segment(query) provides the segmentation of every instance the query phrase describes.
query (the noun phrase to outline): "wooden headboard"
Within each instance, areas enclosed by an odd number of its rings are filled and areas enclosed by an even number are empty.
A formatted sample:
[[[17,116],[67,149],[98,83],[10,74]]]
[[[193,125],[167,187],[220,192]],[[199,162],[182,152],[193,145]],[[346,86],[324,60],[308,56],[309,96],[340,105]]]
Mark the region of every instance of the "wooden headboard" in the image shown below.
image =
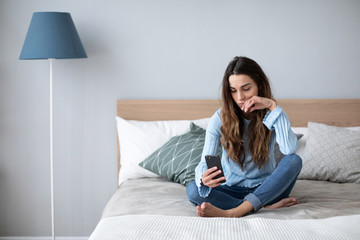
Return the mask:
[[[309,121],[325,123],[325,124],[345,127],[356,126],[360,126],[360,99],[282,99],[277,101],[278,105],[284,109],[288,116],[293,127],[305,127]],[[157,120],[188,120],[211,117],[214,113],[221,105],[220,100],[117,100],[117,115],[125,119],[132,120],[148,121]],[[120,153],[118,148],[118,174],[120,167]]]
[[[289,117],[292,127],[305,127],[309,121],[318,122],[336,126],[360,126],[360,99],[281,99],[276,101],[285,111]],[[125,119],[146,121],[157,120],[187,120],[203,118],[212,116],[221,105],[219,100],[117,100],[117,115]]]

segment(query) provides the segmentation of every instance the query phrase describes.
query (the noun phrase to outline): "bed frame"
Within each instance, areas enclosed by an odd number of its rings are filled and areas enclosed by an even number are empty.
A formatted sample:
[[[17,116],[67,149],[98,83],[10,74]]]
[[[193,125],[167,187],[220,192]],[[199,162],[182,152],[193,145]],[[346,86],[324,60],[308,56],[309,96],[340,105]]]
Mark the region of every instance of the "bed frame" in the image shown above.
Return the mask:
[[[292,127],[306,127],[308,121],[325,123],[325,124],[343,127],[360,126],[360,99],[281,99],[276,101],[285,111],[289,117]],[[221,105],[220,100],[117,100],[117,115],[129,120],[151,121],[156,120],[188,120],[211,117],[214,113]],[[118,148],[118,172],[120,168],[120,153]]]
[[[325,123],[325,124],[344,127],[345,126],[360,126],[360,99],[281,99],[277,101],[278,105],[282,107],[288,115],[293,127],[305,127],[309,121]],[[186,120],[197,119],[211,116],[221,105],[220,100],[117,100],[117,115],[125,119],[132,120],[150,121],[157,120]]]

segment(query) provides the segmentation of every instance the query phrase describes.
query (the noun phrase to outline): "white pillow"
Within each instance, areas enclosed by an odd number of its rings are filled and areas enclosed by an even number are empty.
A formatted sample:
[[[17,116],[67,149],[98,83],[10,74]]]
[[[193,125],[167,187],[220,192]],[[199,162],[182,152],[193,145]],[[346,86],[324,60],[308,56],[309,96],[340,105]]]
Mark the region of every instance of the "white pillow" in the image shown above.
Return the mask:
[[[298,141],[298,148],[296,152],[297,155],[301,157],[303,160],[305,150],[306,142],[306,140],[308,136],[308,131],[307,127],[291,127],[292,131],[296,134],[303,134],[303,135]]]
[[[121,166],[119,174],[119,185],[126,179],[149,177],[157,177],[159,176],[139,166],[138,164],[163,145],[173,137],[190,131],[190,123],[192,122],[201,127],[206,129],[208,123],[210,118],[207,118],[195,120],[183,120],[161,121],[146,121],[126,120],[120,117],[116,117],[118,137],[120,148],[120,164]]]
[[[330,126],[324,124],[309,122],[308,125],[308,134],[304,157],[303,158],[303,167],[301,172],[299,178],[307,179],[326,180],[334,182],[355,182],[360,183],[360,127],[350,128],[345,128]]]

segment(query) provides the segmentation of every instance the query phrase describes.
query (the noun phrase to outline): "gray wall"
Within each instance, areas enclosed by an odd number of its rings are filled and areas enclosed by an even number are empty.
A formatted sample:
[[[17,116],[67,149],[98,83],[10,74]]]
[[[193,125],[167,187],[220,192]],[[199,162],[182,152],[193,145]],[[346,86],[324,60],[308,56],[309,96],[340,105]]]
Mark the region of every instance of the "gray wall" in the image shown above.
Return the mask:
[[[0,0],[0,212],[0,236],[42,236],[51,234],[50,216],[49,126],[49,98],[48,94],[49,64],[46,60],[22,61],[18,59],[33,12],[38,11],[70,11],[89,58],[73,60],[56,60],[54,64],[54,117],[56,224],[56,234],[60,236],[89,236],[101,215],[103,208],[116,188],[116,134],[115,130],[116,99],[188,99],[217,98],[222,75],[228,62],[236,55],[244,55],[255,59],[270,77],[276,98],[360,98],[360,1],[325,0],[283,1],[154,0],[122,1],[113,0],[95,1]]]

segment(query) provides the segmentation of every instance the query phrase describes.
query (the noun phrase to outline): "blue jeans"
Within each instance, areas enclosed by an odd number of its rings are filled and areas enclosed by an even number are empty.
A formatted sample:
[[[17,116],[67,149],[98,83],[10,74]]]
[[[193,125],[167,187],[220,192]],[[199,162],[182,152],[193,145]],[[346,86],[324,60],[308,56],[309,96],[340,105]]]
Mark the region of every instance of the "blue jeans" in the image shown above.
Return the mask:
[[[204,198],[199,195],[198,189],[194,181],[187,186],[186,190],[189,200],[196,205],[200,205],[204,202],[208,202],[219,208],[225,210],[234,208],[240,205],[245,200],[249,201],[253,207],[254,211],[258,211],[261,207],[273,204],[281,200],[281,199],[289,197],[289,195],[294,186],[302,167],[302,159],[296,154],[284,156],[273,173],[260,185],[254,188],[241,187],[221,185],[215,188],[213,188],[208,196]]]

